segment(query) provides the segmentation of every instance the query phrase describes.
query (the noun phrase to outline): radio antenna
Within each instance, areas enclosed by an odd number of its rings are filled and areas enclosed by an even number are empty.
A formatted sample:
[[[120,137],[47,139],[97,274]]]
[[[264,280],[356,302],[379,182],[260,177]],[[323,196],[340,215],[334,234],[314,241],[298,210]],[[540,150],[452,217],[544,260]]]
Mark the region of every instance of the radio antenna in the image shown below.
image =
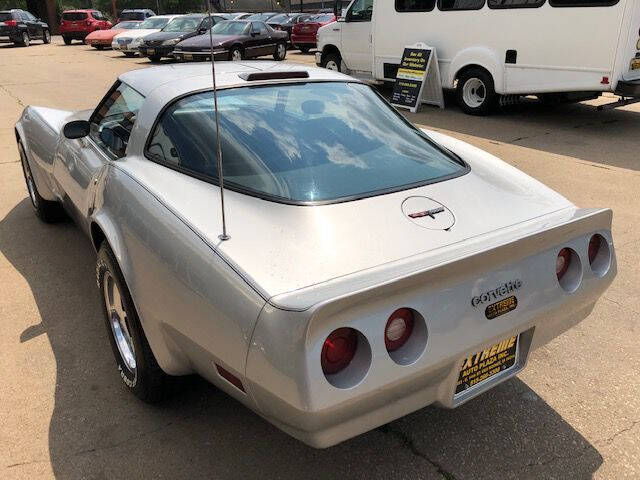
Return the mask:
[[[213,39],[211,30],[214,24],[211,14],[211,9],[210,4],[211,0],[207,0],[207,11],[210,27],[209,32],[211,63],[213,84],[214,107],[214,111],[217,146],[216,144],[217,160],[217,166],[219,183],[222,221],[222,233],[218,238],[222,241],[230,240],[230,236],[227,234],[226,225],[224,195],[224,180],[222,158],[221,143],[219,129],[218,106],[215,67],[214,50]]]

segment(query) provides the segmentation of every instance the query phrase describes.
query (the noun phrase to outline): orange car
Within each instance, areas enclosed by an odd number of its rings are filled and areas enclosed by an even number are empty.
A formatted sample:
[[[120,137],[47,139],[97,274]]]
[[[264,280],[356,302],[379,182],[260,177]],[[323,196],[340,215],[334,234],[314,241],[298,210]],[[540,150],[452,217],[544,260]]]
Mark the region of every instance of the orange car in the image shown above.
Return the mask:
[[[101,50],[106,47],[110,49],[113,37],[127,30],[137,28],[141,22],[139,21],[123,21],[106,30],[97,30],[91,33],[86,37],[85,42],[95,48]]]

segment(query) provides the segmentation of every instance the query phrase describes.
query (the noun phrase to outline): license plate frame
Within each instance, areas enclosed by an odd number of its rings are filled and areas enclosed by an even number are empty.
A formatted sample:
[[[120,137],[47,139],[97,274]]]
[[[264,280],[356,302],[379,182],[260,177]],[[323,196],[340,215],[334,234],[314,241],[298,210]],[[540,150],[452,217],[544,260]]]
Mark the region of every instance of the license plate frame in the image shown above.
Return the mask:
[[[462,360],[461,367],[458,372],[458,376],[454,394],[454,399],[473,389],[481,388],[497,376],[517,369],[519,365],[519,357],[521,341],[521,335],[518,334],[502,340],[490,346],[486,349],[474,353]]]

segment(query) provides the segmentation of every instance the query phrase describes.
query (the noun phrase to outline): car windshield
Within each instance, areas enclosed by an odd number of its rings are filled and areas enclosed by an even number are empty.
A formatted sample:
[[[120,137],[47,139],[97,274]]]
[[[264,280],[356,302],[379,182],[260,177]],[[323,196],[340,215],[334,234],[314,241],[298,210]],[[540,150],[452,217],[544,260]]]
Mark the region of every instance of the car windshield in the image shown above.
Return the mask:
[[[121,21],[122,20],[142,20],[146,17],[145,16],[144,12],[122,12],[120,16]]]
[[[62,19],[66,21],[79,21],[83,20],[87,18],[87,14],[83,12],[70,12],[66,13],[62,13]]]
[[[112,27],[112,29],[133,29],[137,28],[140,24],[140,22],[134,21],[125,21],[117,24]]]
[[[285,23],[290,20],[291,16],[288,14],[280,14],[267,19],[271,23]]]
[[[342,201],[412,187],[464,173],[465,165],[432,142],[420,131],[407,122],[369,86],[357,83],[337,82],[316,82],[276,86],[244,87],[218,91],[218,99],[221,142],[226,185],[280,201],[299,203]],[[181,99],[170,106],[162,116],[149,142],[147,151],[159,161],[210,179],[217,177],[215,141],[212,137],[215,130],[212,92],[201,92]]]
[[[311,17],[310,18],[305,21],[307,22],[312,22],[323,23],[331,21],[333,17],[333,15],[329,14],[321,14],[323,15],[318,15]]]
[[[238,35],[242,34],[246,32],[250,24],[246,22],[242,21],[223,21],[218,23],[211,28],[211,32],[215,34],[232,35]]]
[[[161,29],[166,26],[170,19],[165,17],[166,18],[156,17],[151,17],[146,20],[140,24],[139,29]]]
[[[271,19],[275,15],[272,13],[257,13],[247,17],[247,20],[264,21]]]
[[[196,30],[202,19],[201,17],[178,17],[170,22],[163,28],[162,32],[190,32]]]

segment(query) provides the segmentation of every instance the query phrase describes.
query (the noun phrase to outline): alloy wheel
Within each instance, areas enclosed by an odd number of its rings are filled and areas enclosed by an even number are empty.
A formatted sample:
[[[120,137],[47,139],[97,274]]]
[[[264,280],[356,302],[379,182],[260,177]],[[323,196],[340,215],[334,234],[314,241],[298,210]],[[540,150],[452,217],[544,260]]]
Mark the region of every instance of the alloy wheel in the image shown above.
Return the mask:
[[[103,283],[105,304],[113,336],[120,355],[125,365],[131,372],[135,372],[137,366],[133,341],[127,322],[127,313],[123,301],[123,297],[119,286],[117,282],[110,272],[107,270],[104,274],[104,279]]]

